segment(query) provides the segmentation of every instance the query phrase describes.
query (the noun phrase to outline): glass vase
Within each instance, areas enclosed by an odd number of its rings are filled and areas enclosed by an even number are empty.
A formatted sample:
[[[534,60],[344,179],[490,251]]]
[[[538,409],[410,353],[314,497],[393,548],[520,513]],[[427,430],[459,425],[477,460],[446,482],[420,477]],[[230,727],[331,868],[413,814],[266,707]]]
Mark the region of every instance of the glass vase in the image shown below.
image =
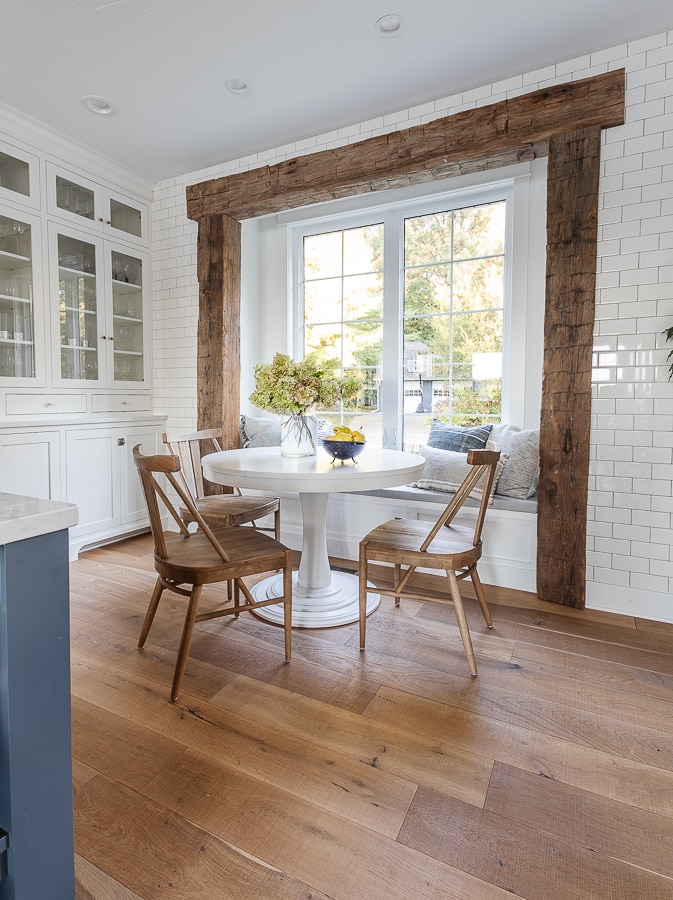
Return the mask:
[[[282,417],[281,422],[281,455],[292,457],[301,457],[317,455],[317,419],[312,415],[292,414]]]

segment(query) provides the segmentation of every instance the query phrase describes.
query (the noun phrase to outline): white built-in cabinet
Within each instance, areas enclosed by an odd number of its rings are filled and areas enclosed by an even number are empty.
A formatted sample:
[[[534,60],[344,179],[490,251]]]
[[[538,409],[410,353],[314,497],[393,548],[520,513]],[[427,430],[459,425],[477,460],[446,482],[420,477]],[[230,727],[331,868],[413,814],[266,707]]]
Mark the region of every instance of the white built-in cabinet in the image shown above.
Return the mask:
[[[148,243],[148,208],[146,204],[103,187],[95,182],[47,162],[47,201],[49,213],[76,226],[85,226],[92,232],[96,232],[131,243],[146,247]]]
[[[53,383],[60,388],[83,382],[90,386],[117,388],[142,388],[148,383],[149,331],[146,325],[146,305],[149,264],[147,254],[50,221],[49,226],[49,248],[51,287],[50,296],[58,298],[58,303],[52,304],[52,332],[58,337],[54,362]]]
[[[0,140],[0,491],[77,503],[80,523],[70,530],[71,556],[84,546],[97,544],[147,527],[147,516],[132,456],[133,445],[141,443],[146,453],[162,452],[161,438],[166,418],[152,415],[149,231],[149,202],[118,185],[71,169],[37,150]]]

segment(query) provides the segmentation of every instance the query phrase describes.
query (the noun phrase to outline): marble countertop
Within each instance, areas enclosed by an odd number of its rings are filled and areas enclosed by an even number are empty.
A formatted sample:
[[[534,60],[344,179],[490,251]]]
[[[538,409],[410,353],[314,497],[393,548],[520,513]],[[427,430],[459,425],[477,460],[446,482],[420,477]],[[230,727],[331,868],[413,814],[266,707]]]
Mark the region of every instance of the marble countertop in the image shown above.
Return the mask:
[[[76,525],[78,521],[78,508],[75,504],[41,499],[5,493],[0,493],[0,545],[6,544],[57,531]]]

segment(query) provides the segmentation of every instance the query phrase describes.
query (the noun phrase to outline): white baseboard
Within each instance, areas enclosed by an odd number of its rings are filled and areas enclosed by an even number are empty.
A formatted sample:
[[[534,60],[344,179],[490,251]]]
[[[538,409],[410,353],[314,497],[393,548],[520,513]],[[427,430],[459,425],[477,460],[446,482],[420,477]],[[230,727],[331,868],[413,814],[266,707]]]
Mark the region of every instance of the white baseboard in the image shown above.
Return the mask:
[[[673,599],[670,594],[626,587],[591,582],[587,584],[586,595],[586,604],[587,608],[657,621],[673,623]]]

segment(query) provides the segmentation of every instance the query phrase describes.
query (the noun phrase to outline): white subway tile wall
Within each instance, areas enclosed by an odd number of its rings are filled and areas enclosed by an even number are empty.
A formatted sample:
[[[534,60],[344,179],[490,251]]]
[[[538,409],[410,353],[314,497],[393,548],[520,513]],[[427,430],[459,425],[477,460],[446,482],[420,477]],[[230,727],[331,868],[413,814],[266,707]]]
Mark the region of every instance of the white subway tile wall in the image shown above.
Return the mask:
[[[154,327],[157,409],[169,414],[172,427],[194,427],[196,411],[196,330],[198,314],[198,292],[196,276],[196,224],[186,218],[185,188],[188,184],[351,143],[559,83],[595,75],[623,67],[627,71],[626,124],[603,133],[599,211],[595,343],[587,552],[587,584],[671,595],[673,585],[673,385],[668,381],[667,346],[662,331],[673,323],[673,31],[592,54],[365,122],[161,182],[156,189],[153,214]]]

